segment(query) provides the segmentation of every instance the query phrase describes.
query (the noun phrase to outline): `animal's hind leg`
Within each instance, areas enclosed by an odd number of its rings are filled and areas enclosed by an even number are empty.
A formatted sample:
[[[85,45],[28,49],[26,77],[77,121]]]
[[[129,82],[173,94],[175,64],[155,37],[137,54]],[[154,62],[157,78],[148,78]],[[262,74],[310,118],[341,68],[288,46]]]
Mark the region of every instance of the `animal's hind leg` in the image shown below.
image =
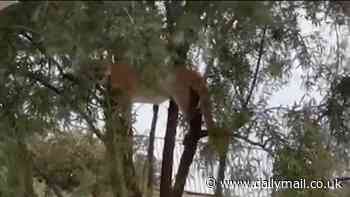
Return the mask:
[[[183,114],[184,115],[186,120],[190,120],[190,112],[189,108],[190,104],[189,102],[190,96],[190,89],[183,87],[178,84],[174,91],[172,92],[173,94],[171,95],[175,102],[178,106],[180,110]]]
[[[179,107],[179,108],[182,112],[187,122],[189,122],[194,118],[195,110],[198,110],[199,102],[199,96],[197,92],[191,88],[187,86],[182,87],[180,86],[174,91],[174,95],[173,98]]]

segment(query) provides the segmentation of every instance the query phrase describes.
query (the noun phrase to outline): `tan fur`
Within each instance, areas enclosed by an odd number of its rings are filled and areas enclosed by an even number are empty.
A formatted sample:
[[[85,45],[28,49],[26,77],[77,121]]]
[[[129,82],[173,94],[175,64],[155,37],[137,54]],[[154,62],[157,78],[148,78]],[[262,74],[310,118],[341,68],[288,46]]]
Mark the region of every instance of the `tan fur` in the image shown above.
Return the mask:
[[[127,64],[114,64],[110,65],[111,83],[112,89],[118,89],[124,92],[130,100],[130,101],[135,102],[158,104],[165,101],[171,97],[177,104],[187,119],[190,118],[189,110],[190,100],[190,92],[191,88],[200,98],[200,108],[208,129],[213,128],[214,125],[211,113],[211,104],[210,104],[207,86],[205,81],[198,72],[182,67],[178,67],[173,70],[166,73],[160,74],[157,72],[152,72],[154,76],[151,76],[152,82],[152,86],[146,85],[147,81],[147,77],[142,76],[135,68]]]

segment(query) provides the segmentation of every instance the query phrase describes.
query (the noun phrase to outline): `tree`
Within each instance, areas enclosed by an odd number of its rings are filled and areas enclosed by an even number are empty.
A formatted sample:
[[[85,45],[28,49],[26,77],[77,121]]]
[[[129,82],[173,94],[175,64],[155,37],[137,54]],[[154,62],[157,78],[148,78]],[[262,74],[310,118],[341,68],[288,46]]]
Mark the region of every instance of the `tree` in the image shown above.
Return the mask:
[[[225,145],[224,141],[197,143],[207,135],[204,129],[199,129],[200,117],[193,124],[185,141],[186,151],[174,185],[171,185],[171,176],[161,183],[168,192],[180,196],[197,148],[201,154],[199,162],[219,164],[219,178],[254,179],[259,175],[257,168],[260,158],[250,152],[256,148],[266,153],[268,158],[275,160],[273,174],[284,178],[297,177],[333,177],[329,174],[342,174],[348,160],[348,87],[348,71],[346,61],[346,42],[344,38],[347,29],[346,4],[329,2],[211,2],[207,1],[125,2],[76,2],[19,2],[0,11],[0,126],[2,131],[0,144],[4,147],[1,164],[5,170],[1,171],[1,194],[14,195],[15,190],[19,196],[33,196],[32,177],[52,177],[45,180],[52,190],[70,190],[85,184],[71,176],[71,170],[92,160],[89,156],[83,157],[83,162],[70,161],[64,170],[64,181],[56,180],[54,170],[41,167],[39,171],[35,167],[37,163],[32,161],[33,157],[40,162],[46,161],[59,170],[60,158],[39,158],[29,152],[47,149],[31,149],[33,135],[39,135],[40,144],[51,145],[56,144],[50,140],[60,139],[61,133],[71,133],[81,127],[90,132],[91,145],[79,147],[89,155],[94,155],[93,148],[96,144],[105,148],[104,169],[110,173],[94,172],[106,180],[105,185],[110,187],[114,196],[140,196],[141,192],[134,167],[133,152],[129,126],[132,122],[127,115],[130,106],[121,106],[122,93],[113,92],[104,76],[105,65],[116,60],[122,55],[146,76],[151,86],[154,74],[164,68],[158,65],[176,66],[190,64],[198,65],[202,62],[206,63],[205,73],[214,105],[214,115],[219,125],[231,129],[230,145],[221,147],[223,155],[214,154],[207,144],[216,146]],[[269,97],[291,81],[290,75],[299,69],[304,77],[303,86],[309,91],[320,90],[323,98],[316,101],[314,94],[306,94],[302,101],[291,106],[269,106]],[[323,37],[320,27],[331,27],[335,40],[334,45]],[[62,142],[62,150],[78,149],[71,140],[76,137],[69,135]],[[307,35],[302,34],[301,17],[316,30]],[[326,157],[335,161],[325,166],[313,165]],[[174,121],[170,128],[175,131],[177,117],[175,113],[168,116]],[[224,195],[231,192],[220,187],[216,195]],[[162,158],[165,163],[172,163],[172,154]],[[303,162],[312,155],[311,166]],[[291,169],[287,167],[291,161],[296,165]],[[22,173],[16,174],[14,170],[15,165]],[[73,157],[62,153],[64,159]],[[242,163],[237,162],[237,158],[246,161]],[[216,176],[218,172],[206,173]],[[309,195],[308,190],[300,195]],[[174,151],[171,145],[167,151]],[[328,175],[318,174],[319,170]],[[335,166],[343,166],[339,170]]]

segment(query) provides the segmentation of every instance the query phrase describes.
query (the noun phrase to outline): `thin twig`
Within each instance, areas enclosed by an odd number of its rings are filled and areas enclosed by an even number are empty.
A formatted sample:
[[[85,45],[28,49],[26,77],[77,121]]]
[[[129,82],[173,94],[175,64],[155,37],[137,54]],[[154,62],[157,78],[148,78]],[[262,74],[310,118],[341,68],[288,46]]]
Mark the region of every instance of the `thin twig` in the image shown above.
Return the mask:
[[[127,9],[127,8],[124,7],[123,10],[125,11],[129,18],[132,24],[135,25],[135,22],[131,15],[129,13]]]
[[[244,141],[251,145],[256,146],[261,148],[265,151],[271,155],[273,155],[271,151],[272,150],[267,149],[266,147],[266,143],[262,144],[261,143],[250,140],[248,137],[244,137],[244,136],[237,134],[233,134],[232,137],[243,140]]]

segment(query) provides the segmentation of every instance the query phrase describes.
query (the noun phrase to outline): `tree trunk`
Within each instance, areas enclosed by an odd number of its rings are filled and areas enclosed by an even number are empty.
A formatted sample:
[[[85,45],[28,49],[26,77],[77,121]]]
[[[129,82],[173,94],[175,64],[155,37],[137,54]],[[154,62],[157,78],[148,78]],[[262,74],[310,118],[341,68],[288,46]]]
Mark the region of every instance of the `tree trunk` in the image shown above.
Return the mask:
[[[139,189],[136,178],[136,172],[134,168],[133,159],[133,151],[132,147],[133,143],[129,125],[129,119],[128,112],[124,111],[124,109],[121,113],[119,113],[123,115],[118,117],[118,112],[113,109],[112,116],[116,116],[108,120],[105,138],[104,143],[106,147],[106,158],[109,165],[108,167],[110,175],[110,180],[114,197],[141,197],[142,195]]]
[[[129,197],[130,195],[128,185],[129,178],[128,173],[128,166],[126,166],[126,163],[130,162],[128,159],[129,153],[132,146],[132,141],[128,140],[129,135],[130,109],[131,106],[126,96],[119,92],[112,92],[110,84],[110,80],[107,87],[106,101],[104,111],[106,120],[106,132],[103,141],[105,145],[106,149],[105,158],[106,156],[106,163],[109,174],[110,184],[112,191],[114,197]],[[131,160],[131,165],[132,165],[132,158]],[[132,157],[132,151],[131,154]]]
[[[106,148],[106,162],[109,173],[110,179],[110,183],[112,190],[113,196],[116,197],[127,197],[128,195],[127,189],[126,186],[126,178],[124,175],[124,171],[123,167],[124,159],[123,154],[121,148],[117,146],[120,145],[120,140],[118,143],[117,139],[116,132],[111,129],[107,129],[106,134],[106,138],[104,143]]]
[[[155,136],[156,126],[158,118],[159,105],[153,105],[153,117],[152,121],[150,134],[149,138],[148,155],[147,153],[148,160],[147,164],[148,170],[147,186],[148,192],[147,196],[149,197],[153,196],[153,178],[154,170],[153,166],[154,150],[154,146]]]
[[[173,192],[173,197],[181,197],[183,193],[187,177],[189,172],[190,166],[192,164],[194,156],[196,152],[197,148],[197,144],[199,140],[201,137],[201,126],[202,120],[201,122],[202,117],[200,112],[198,108],[195,107],[198,105],[199,100],[199,96],[197,95],[191,90],[191,99],[190,104],[191,108],[189,113],[191,117],[190,122],[190,129],[184,140],[184,151],[181,157],[180,163],[176,177],[176,179]]]
[[[8,151],[7,149],[8,157],[8,173],[7,180],[9,184],[9,189],[11,190],[8,196],[19,197],[34,197],[36,196],[34,192],[33,185],[33,168],[32,157],[26,146],[22,141],[16,140],[16,142],[9,142],[7,145]]]
[[[161,175],[160,192],[160,196],[165,196],[170,197],[171,195],[171,186],[172,174],[173,160],[173,156],[175,144],[176,130],[177,126],[178,114],[178,107],[174,101],[170,100],[169,108],[168,110],[168,114],[167,127],[165,136],[163,152],[162,163]]]
[[[225,178],[226,161],[226,154],[222,156],[220,156],[220,157],[218,173],[217,183],[215,192],[215,196],[220,197],[224,196],[223,195],[223,189],[221,184],[219,183],[222,183]]]

